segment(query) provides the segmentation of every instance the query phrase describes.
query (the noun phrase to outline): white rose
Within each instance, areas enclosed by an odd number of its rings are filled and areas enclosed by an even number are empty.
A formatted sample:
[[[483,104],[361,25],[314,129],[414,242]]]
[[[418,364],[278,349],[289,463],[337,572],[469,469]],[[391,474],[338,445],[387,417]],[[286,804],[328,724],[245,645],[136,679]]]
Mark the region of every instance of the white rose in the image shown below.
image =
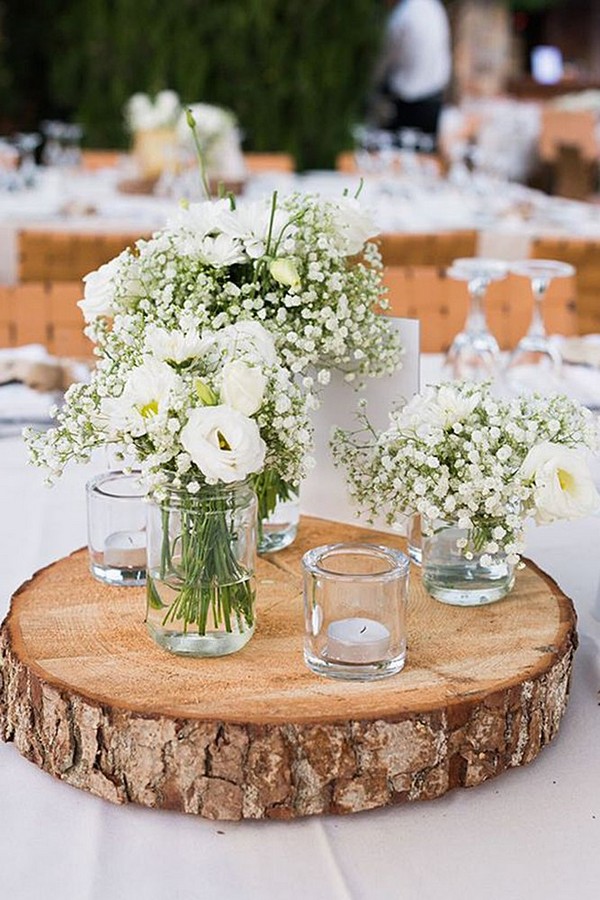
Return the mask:
[[[368,239],[378,234],[379,230],[375,224],[371,216],[360,204],[355,198],[343,197],[332,204],[332,209],[335,227],[340,230],[341,236],[342,249],[345,255],[353,255],[359,253]]]
[[[256,422],[234,409],[225,405],[198,408],[191,410],[186,424],[181,431],[181,444],[209,483],[225,482],[230,483],[241,480],[263,468],[266,451],[266,446],[261,436]]]
[[[113,280],[117,274],[121,259],[118,257],[101,266],[98,269],[84,276],[84,299],[77,303],[82,311],[86,322],[91,322],[100,316],[109,316],[113,313],[114,291]]]
[[[267,382],[267,378],[259,368],[249,366],[241,360],[236,360],[226,364],[223,369],[222,376],[221,397],[224,403],[247,416],[253,416],[261,407]]]
[[[520,474],[528,481],[534,482],[535,517],[538,524],[547,524],[560,519],[575,519],[595,512],[600,505],[600,499],[583,456],[579,451],[549,442],[544,442],[535,446],[530,450],[521,467]]]

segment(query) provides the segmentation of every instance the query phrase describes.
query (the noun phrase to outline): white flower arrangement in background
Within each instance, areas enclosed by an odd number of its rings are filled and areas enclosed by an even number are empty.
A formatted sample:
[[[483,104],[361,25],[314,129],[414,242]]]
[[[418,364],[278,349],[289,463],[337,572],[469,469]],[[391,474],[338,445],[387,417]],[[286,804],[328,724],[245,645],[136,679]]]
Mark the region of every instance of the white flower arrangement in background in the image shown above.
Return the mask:
[[[247,174],[241,147],[241,137],[236,117],[230,110],[204,103],[194,103],[187,106],[185,111],[180,114],[176,130],[178,144],[194,158],[198,149],[202,155],[202,164],[208,178],[214,181],[220,179],[231,182],[242,182]],[[189,126],[192,119],[194,123],[193,131]]]
[[[148,94],[140,92],[136,93],[130,97],[125,106],[125,118],[127,126],[130,132],[147,131],[165,128],[175,128],[180,118],[182,108],[178,94],[171,90],[164,90],[157,93],[153,100]]]
[[[230,111],[220,107],[204,103],[192,103],[185,108],[190,111],[194,119],[197,136],[203,146],[209,149],[212,144],[233,131],[237,131],[237,120],[234,114]],[[193,149],[194,145],[188,122],[188,112],[181,112],[177,122],[177,133],[179,141]]]
[[[268,469],[287,483],[298,484],[310,463],[311,433],[304,396],[288,371],[278,363],[272,336],[256,322],[250,330],[234,325],[219,332],[142,326],[136,333],[127,328],[128,350],[117,358],[102,357],[90,383],[74,385],[67,392],[63,408],[58,413],[58,427],[40,435],[28,430],[27,436],[32,462],[49,468],[51,480],[59,476],[68,460],[86,461],[95,447],[113,443],[127,459],[138,464],[150,491],[159,498],[165,488],[182,489],[195,495],[203,484],[232,483]],[[114,324],[117,331],[125,325],[124,318]]]
[[[504,551],[510,564],[517,562],[522,550],[525,520],[533,515],[539,523],[580,517],[594,512],[600,506],[600,498],[589,474],[584,450],[598,449],[598,431],[590,411],[564,396],[546,397],[525,395],[514,399],[496,399],[488,385],[464,383],[428,387],[403,408],[390,413],[390,428],[376,435],[370,428],[363,403],[360,411],[361,429],[353,434],[337,429],[332,442],[336,463],[346,468],[351,496],[373,517],[385,511],[389,525],[399,525],[405,515],[420,514],[424,533],[431,533],[437,522],[456,523],[469,534],[460,547],[468,559],[476,552],[483,552],[489,559]]]

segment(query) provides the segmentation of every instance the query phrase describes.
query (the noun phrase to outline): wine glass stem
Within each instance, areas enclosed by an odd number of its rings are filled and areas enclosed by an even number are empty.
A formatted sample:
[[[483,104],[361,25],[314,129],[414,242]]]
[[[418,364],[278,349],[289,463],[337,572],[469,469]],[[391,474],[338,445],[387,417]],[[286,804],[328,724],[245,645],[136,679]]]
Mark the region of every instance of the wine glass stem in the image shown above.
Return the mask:
[[[469,283],[468,287],[470,299],[470,305],[466,325],[466,332],[470,334],[481,334],[487,330],[486,322],[483,305],[487,284],[483,281],[478,279]]]
[[[542,304],[549,282],[546,278],[534,278],[531,283],[534,301],[533,313],[528,333],[528,337],[537,337],[546,338],[546,332],[542,312]]]

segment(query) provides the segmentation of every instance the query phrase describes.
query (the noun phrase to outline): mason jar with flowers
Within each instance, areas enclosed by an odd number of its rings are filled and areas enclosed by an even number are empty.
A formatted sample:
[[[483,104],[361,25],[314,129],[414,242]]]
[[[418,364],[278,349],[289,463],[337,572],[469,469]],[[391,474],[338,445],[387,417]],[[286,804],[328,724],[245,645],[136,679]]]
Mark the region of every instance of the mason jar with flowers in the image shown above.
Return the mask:
[[[133,156],[137,163],[141,177],[150,181],[156,180],[168,165],[174,166],[177,147],[177,134],[176,127],[181,115],[181,106],[178,94],[171,90],[161,90],[153,97],[141,92],[133,94],[126,103],[124,111],[126,124],[133,137]]]
[[[151,498],[148,517],[147,626],[153,638],[167,651],[196,656],[224,655],[240,649],[252,636],[255,620],[255,566],[257,503],[252,480],[267,466],[288,482],[295,483],[306,473],[311,436],[305,399],[288,370],[280,365],[272,337],[258,322],[246,322],[225,326],[221,331],[199,330],[183,315],[180,328],[149,326],[123,316],[115,320],[115,334],[109,338],[90,383],[73,385],[68,391],[55,428],[43,434],[27,433],[32,462],[50,468],[50,479],[57,477],[69,460],[86,461],[95,447],[111,444],[140,471]],[[108,352],[119,344],[119,354]]]
[[[499,600],[511,591],[523,547],[525,522],[531,516],[540,524],[584,516],[597,510],[600,500],[589,471],[585,454],[598,446],[597,427],[590,412],[568,397],[526,395],[510,399],[495,398],[489,384],[449,383],[426,389],[390,415],[390,428],[378,434],[370,430],[364,407],[360,410],[361,428],[354,434],[337,430],[332,443],[337,464],[346,466],[350,493],[372,517],[385,509],[388,523],[399,527],[405,516],[420,515],[423,529],[422,574],[424,585],[434,598],[453,605],[479,605]]]

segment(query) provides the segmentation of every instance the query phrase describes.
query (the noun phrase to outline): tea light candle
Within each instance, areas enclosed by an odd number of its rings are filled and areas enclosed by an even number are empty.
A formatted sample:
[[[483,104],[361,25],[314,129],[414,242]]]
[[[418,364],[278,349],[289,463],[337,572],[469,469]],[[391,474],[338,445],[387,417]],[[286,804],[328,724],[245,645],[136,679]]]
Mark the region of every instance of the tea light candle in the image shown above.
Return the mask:
[[[104,549],[104,565],[108,568],[133,569],[146,569],[146,533],[142,531],[131,532],[123,531],[110,534],[106,539]]]
[[[327,631],[327,642],[325,654],[329,660],[345,663],[371,663],[378,662],[384,659],[389,648],[391,638],[390,631],[380,622],[368,618],[354,617],[334,621],[329,624]]]

